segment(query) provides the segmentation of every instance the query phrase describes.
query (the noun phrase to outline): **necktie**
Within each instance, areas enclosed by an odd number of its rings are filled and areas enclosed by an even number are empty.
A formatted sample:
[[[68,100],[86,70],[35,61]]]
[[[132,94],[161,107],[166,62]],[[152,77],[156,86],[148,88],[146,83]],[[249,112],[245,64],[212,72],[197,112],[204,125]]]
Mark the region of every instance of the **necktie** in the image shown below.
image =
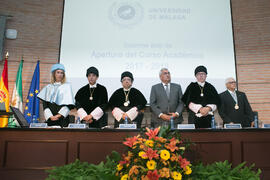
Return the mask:
[[[237,103],[237,97],[235,92],[231,93],[231,94],[235,102]]]
[[[168,99],[170,95],[168,84],[165,85],[165,89]]]

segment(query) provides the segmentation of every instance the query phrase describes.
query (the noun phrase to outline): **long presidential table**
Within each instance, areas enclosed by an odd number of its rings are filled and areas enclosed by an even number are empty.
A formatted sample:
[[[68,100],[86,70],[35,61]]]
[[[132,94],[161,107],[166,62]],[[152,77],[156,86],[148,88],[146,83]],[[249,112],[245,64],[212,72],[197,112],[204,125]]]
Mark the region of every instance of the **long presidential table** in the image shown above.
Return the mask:
[[[88,129],[84,130],[74,129],[14,129],[2,128],[0,131],[0,179],[24,179],[31,180],[44,179],[48,176],[45,170],[53,166],[59,166],[73,162],[77,158],[83,161],[87,161],[91,163],[97,163],[105,159],[105,156],[110,154],[112,150],[123,152],[125,148],[122,144],[123,139],[128,136],[136,135],[140,131],[128,130],[116,130],[112,129],[104,130]],[[257,168],[262,169],[262,179],[270,179],[270,129],[241,129],[237,130],[219,129],[212,130],[210,129],[204,129],[200,130],[183,130],[178,132],[182,134],[182,137],[188,139],[196,144],[187,155],[191,160],[200,160],[205,163],[210,163],[216,161],[222,161],[227,160],[233,164],[234,166],[244,161],[250,164],[255,163]]]

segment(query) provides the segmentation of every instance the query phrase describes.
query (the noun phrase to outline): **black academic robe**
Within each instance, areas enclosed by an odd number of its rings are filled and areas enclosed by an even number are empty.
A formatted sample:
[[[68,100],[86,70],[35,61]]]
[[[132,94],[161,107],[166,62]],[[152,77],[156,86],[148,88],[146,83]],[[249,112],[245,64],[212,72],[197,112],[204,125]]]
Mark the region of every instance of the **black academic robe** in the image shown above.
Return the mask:
[[[188,119],[188,123],[191,124],[195,124],[196,129],[197,128],[210,128],[211,126],[211,122],[212,116],[208,115],[204,117],[197,117],[194,112],[189,109],[188,107],[191,101],[192,102],[196,104],[200,104],[204,107],[208,104],[214,104],[218,106],[220,102],[219,96],[214,86],[207,82],[206,81],[204,87],[200,87],[198,83],[196,82],[192,82],[187,88],[182,98],[182,100],[185,104],[188,109],[189,114]],[[203,96],[200,96],[201,92],[201,88],[203,88]]]
[[[90,88],[89,84],[86,85],[79,89],[75,96],[75,104],[77,109],[83,108],[87,114],[90,114],[95,108],[100,107],[104,113],[104,115],[97,121],[94,120],[90,125],[89,123],[89,127],[101,127],[105,125],[106,125],[107,121],[106,113],[105,112],[107,108],[108,102],[108,98],[107,91],[105,87],[99,84],[97,84],[96,88],[92,89],[91,91],[93,91],[92,98],[93,96],[93,100],[90,100]]]
[[[120,108],[121,110],[125,112],[134,107],[137,107],[138,111],[142,110],[145,106],[147,102],[144,96],[139,90],[135,88],[131,88],[128,97],[128,99],[130,102],[128,106],[124,106],[125,100],[125,95],[124,90],[123,88],[119,88],[114,92],[110,98],[109,103],[110,106],[112,110],[116,107]],[[141,125],[141,122],[143,117],[141,114],[134,120],[133,121],[137,123],[137,124],[138,129]],[[117,121],[115,121],[115,127],[117,127],[119,122]],[[122,121],[121,119],[120,123]]]
[[[57,105],[56,103],[52,103],[45,101],[42,100],[43,104],[43,109],[49,108],[53,115],[53,116],[57,115],[61,108],[64,106],[68,107],[69,109],[70,110],[74,108],[74,105]],[[61,116],[58,121],[53,121],[49,118],[46,122],[47,122],[48,126],[56,126],[67,127],[70,122],[70,117],[69,115],[66,117]]]
[[[235,109],[235,105],[236,103],[228,90],[226,90],[219,95],[221,100],[221,104],[218,109],[220,115],[223,120],[224,124],[233,122],[234,123],[239,123],[243,126],[241,127],[250,127],[253,120],[253,112],[251,107],[245,94],[245,93],[238,91],[236,91],[236,93],[239,109]]]

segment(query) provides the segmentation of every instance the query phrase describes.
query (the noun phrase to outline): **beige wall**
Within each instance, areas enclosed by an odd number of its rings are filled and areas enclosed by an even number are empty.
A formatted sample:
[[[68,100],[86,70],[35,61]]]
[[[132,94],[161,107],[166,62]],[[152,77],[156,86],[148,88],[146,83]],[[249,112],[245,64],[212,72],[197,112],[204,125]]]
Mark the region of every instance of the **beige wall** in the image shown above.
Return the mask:
[[[8,65],[9,87],[9,91],[11,95],[16,77],[17,69],[22,55],[24,56],[23,79],[23,97],[25,101],[37,59],[40,58],[40,66],[41,74],[40,76],[41,88],[50,81],[50,75],[49,71],[52,64],[56,63],[58,59],[59,47],[61,31],[61,25],[63,4],[63,0],[0,0],[0,14],[12,15],[13,17],[7,21],[7,28],[17,29],[19,37],[15,40],[5,40],[5,51],[9,51],[10,56]],[[254,111],[258,111],[260,120],[270,123],[270,31],[270,0],[231,0],[234,30],[235,45],[237,72],[239,90],[246,92],[249,100]],[[4,62],[0,62],[0,72],[2,72]]]

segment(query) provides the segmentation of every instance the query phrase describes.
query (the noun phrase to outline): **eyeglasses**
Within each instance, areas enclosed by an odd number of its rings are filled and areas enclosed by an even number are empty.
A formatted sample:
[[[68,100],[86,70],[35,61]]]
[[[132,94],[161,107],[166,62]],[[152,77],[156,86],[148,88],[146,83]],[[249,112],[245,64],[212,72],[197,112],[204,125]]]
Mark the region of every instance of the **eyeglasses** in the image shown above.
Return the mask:
[[[124,79],[123,77],[122,82],[125,81],[130,81],[131,82],[132,81],[131,78],[127,77],[125,78]]]
[[[234,81],[230,82],[227,83],[231,84],[235,84],[236,82],[237,81]]]
[[[161,74],[166,75],[170,75],[170,72],[164,72]]]

